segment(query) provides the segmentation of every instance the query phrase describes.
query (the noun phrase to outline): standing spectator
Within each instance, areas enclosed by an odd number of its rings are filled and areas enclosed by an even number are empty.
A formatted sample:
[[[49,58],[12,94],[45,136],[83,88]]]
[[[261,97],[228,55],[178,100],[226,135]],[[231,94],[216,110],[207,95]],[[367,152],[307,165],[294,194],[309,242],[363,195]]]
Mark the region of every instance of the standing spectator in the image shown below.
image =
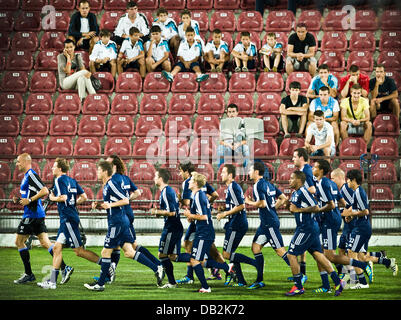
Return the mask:
[[[76,47],[80,49],[89,50],[90,55],[95,44],[99,39],[99,28],[96,15],[90,12],[90,5],[88,0],[79,0],[78,12],[74,13],[71,17],[70,23],[68,31],[68,38],[72,40],[76,43]]]
[[[129,38],[123,41],[117,60],[117,65],[118,75],[128,68],[132,68],[139,69],[139,72],[142,78],[145,78],[146,72],[145,57],[145,53],[143,45],[142,40],[140,40],[140,31],[136,27],[132,27],[129,32]]]
[[[223,68],[227,65],[230,57],[228,44],[222,40],[222,33],[220,29],[213,30],[212,40],[207,43],[205,49],[205,60],[210,66],[212,72],[222,72]]]
[[[348,137],[348,134],[358,134],[363,135],[364,140],[368,144],[371,138],[372,134],[372,124],[370,120],[369,104],[369,100],[362,97],[362,87],[358,84],[354,84],[351,89],[351,97],[342,100],[341,105],[341,120],[340,127],[341,137],[343,140]]]
[[[340,79],[340,84],[339,89],[341,96],[341,100],[350,96],[350,89],[353,85],[358,83],[362,88],[362,96],[366,98],[368,97],[369,91],[369,76],[361,73],[359,67],[356,65],[351,65],[349,69],[349,74],[346,76]]]
[[[338,80],[334,75],[329,72],[329,68],[327,64],[323,64],[318,67],[318,74],[312,80],[308,89],[307,94],[308,99],[314,99],[319,97],[319,91],[321,87],[325,86],[329,88],[330,96],[334,98],[337,98]]]
[[[171,72],[171,62],[169,58],[170,54],[169,46],[167,41],[162,39],[161,32],[162,32],[161,28],[157,25],[153,25],[150,31],[151,37],[149,41],[145,43],[146,55],[146,60],[145,60],[147,72],[152,72],[159,69],[164,70],[167,72]]]
[[[241,71],[246,72],[250,69],[254,69],[256,65],[257,52],[257,48],[255,44],[251,42],[250,35],[248,31],[241,32],[240,41],[233,49],[232,52],[235,62],[235,72],[239,72]],[[242,70],[241,68],[242,65]]]
[[[323,111],[318,110],[314,112],[314,122],[307,129],[307,133],[305,143],[305,148],[307,149],[311,156],[324,156],[328,157],[336,155],[336,147],[334,137],[333,128],[325,119]],[[312,146],[311,142],[313,136],[315,139],[315,144]]]
[[[145,15],[138,12],[138,7],[135,1],[129,1],[127,4],[127,8],[126,12],[119,20],[116,28],[114,32],[114,37],[113,39],[120,47],[123,41],[123,40],[129,38],[129,30],[133,27],[137,27],[141,34],[140,36],[144,44],[149,38],[149,27],[148,22]]]
[[[181,40],[178,34],[178,29],[174,19],[168,17],[168,11],[164,8],[159,8],[156,12],[157,17],[154,21],[152,26],[159,26],[161,30],[161,35],[162,39],[167,41],[169,46],[170,50],[176,57],[179,46]]]
[[[316,51],[316,41],[313,35],[307,31],[307,26],[303,23],[299,23],[296,27],[296,33],[290,35],[288,39],[288,43],[286,65],[286,71],[288,75],[295,70],[300,71],[308,71],[313,76],[315,75],[317,66],[317,61],[315,57]]]
[[[289,90],[290,88],[290,95],[288,95],[281,100],[280,111],[280,118],[282,127],[284,131],[284,138],[289,138],[290,136],[289,132],[295,132],[298,127],[297,137],[302,137],[305,127],[307,119],[308,109],[308,104],[306,96],[300,95],[301,89],[301,84],[295,80],[294,82],[290,83]],[[289,125],[290,123],[291,130],[289,130]]]
[[[284,58],[282,54],[283,50],[283,44],[276,41],[276,33],[272,32],[267,34],[266,39],[266,44],[263,45],[260,51],[259,51],[263,58],[264,67],[264,71],[267,72],[273,71],[274,72],[280,71],[284,69]]]
[[[117,57],[117,46],[115,42],[110,39],[111,35],[110,31],[106,30],[101,30],[100,35],[101,40],[96,43],[93,49],[92,53],[89,57],[90,63],[90,71],[93,73],[107,69],[107,70],[111,69],[111,73],[114,79],[116,75],[117,69],[117,65],[116,61]]]
[[[85,66],[81,55],[75,53],[75,45],[74,41],[70,39],[66,39],[64,43],[64,48],[63,52],[59,54],[57,58],[58,64],[58,68],[59,84],[61,88],[65,90],[78,89],[78,94],[82,102],[86,96],[87,90],[89,94],[96,94],[96,92],[92,85],[90,78],[92,73],[85,69]]]
[[[399,119],[400,111],[400,105],[398,99],[398,94],[397,87],[393,79],[385,75],[385,70],[383,65],[377,65],[375,71],[376,77],[371,79],[369,82],[369,88],[371,92],[371,101],[370,110],[372,119],[374,119],[379,111],[382,112],[391,112],[395,115],[397,120]]]

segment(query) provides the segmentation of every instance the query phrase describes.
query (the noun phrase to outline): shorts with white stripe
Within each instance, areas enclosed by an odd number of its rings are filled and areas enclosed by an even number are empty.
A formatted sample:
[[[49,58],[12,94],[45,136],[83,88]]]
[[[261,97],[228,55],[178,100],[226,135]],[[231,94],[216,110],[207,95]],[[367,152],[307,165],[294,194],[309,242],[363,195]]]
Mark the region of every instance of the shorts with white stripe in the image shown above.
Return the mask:
[[[298,230],[296,230],[288,248],[288,253],[296,256],[300,255],[307,251],[311,253],[316,252],[314,251],[322,252],[321,244],[319,238],[319,234],[316,232],[308,233]]]
[[[262,246],[266,245],[269,242],[272,248],[276,250],[282,247],[284,247],[282,236],[278,228],[275,227],[259,226],[253,239],[253,242],[258,244]]]
[[[168,231],[167,229],[163,229],[160,240],[159,245],[159,252],[165,254],[165,255],[172,254],[179,254],[181,249],[181,240],[183,233],[184,232],[176,232]]]
[[[239,231],[228,228],[225,233],[224,243],[223,246],[223,250],[228,253],[232,253],[235,252],[239,245],[242,239],[246,233],[246,231]]]
[[[336,250],[337,246],[337,235],[338,229],[336,228],[332,228],[326,225],[327,224],[322,224],[321,228],[321,242],[325,250]]]
[[[212,240],[206,240],[195,237],[192,248],[191,258],[192,258],[198,261],[202,261],[207,258],[210,251],[210,249],[214,241]]]
[[[353,231],[349,236],[349,240],[347,244],[347,249],[357,253],[361,252],[362,253],[366,253],[368,249],[368,243],[371,236],[371,234],[367,234],[357,233]]]
[[[80,233],[78,223],[74,222],[66,222],[61,224],[58,231],[57,238],[56,242],[60,243],[66,246],[66,247],[75,248],[81,247],[83,244]]]
[[[184,241],[194,241],[196,232],[196,224],[191,222],[186,232],[184,239]]]
[[[129,228],[129,226],[125,225],[113,225],[108,227],[108,230],[105,239],[104,244],[104,248],[108,248],[108,249],[112,248],[121,247],[126,243],[134,243],[134,238]]]

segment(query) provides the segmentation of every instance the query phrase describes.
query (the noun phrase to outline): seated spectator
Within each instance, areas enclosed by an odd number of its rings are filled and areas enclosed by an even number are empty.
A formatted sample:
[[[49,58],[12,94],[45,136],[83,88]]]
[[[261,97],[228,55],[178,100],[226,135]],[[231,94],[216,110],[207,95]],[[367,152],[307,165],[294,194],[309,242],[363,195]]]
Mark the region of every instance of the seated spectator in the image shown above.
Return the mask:
[[[337,97],[338,81],[334,75],[329,72],[329,68],[327,64],[323,64],[318,67],[318,74],[312,80],[308,89],[307,94],[308,99],[314,99],[319,97],[319,92],[320,88],[324,86],[329,88],[330,94],[331,97],[335,98]]]
[[[92,53],[89,57],[90,62],[89,63],[91,72],[94,73],[97,71],[111,70],[112,77],[116,77],[117,67],[116,61],[117,57],[117,46],[115,42],[110,39],[111,35],[110,31],[106,30],[100,30],[100,36],[101,40],[96,43],[93,49]]]
[[[205,47],[205,60],[210,66],[212,72],[222,72],[224,67],[228,67],[228,63],[230,56],[228,44],[222,40],[222,33],[220,29],[214,29],[212,36],[212,40],[207,43]]]
[[[319,97],[315,99],[310,103],[309,110],[309,114],[308,119],[309,121],[307,125],[308,127],[314,120],[314,111],[320,110],[324,113],[325,119],[333,128],[334,138],[337,146],[339,142],[339,129],[338,122],[340,110],[339,106],[338,101],[329,95],[329,87],[321,87],[319,91]]]
[[[162,29],[157,25],[152,26],[150,31],[151,37],[149,41],[145,43],[146,53],[146,66],[147,72],[152,72],[158,70],[164,70],[170,73],[171,69],[171,63],[169,58],[170,54],[170,50],[167,41],[162,39]]]
[[[179,46],[181,40],[178,34],[178,29],[174,19],[168,17],[168,11],[163,7],[157,9],[156,14],[157,18],[153,21],[153,26],[159,26],[161,30],[161,35],[162,39],[167,41],[169,48],[175,58],[177,53]]]
[[[76,49],[80,49],[89,50],[90,55],[95,44],[99,39],[99,29],[96,15],[90,12],[90,5],[88,0],[79,0],[78,12],[76,12],[71,16],[70,23],[68,31],[68,38],[73,40],[76,45]]]
[[[325,117],[323,111],[319,110],[316,110],[313,115],[314,120],[312,124],[307,128],[305,143],[305,147],[311,156],[324,156],[328,157],[336,155],[336,147],[334,138],[333,127],[329,123],[325,121]],[[315,140],[315,144],[313,146],[311,143],[313,136]]]
[[[200,34],[200,30],[199,23],[191,18],[191,14],[190,10],[186,9],[185,9],[180,12],[181,21],[178,25],[178,34],[180,38],[180,41],[185,41],[186,39],[186,29],[191,26],[195,33],[195,40],[199,41],[202,43],[202,47],[204,46],[204,42]]]
[[[286,71],[288,75],[295,70],[300,71],[309,71],[312,77],[315,76],[317,65],[317,61],[315,57],[316,51],[316,43],[315,39],[313,35],[307,31],[307,26],[303,23],[299,23],[296,27],[296,33],[291,34],[288,39],[288,43],[286,65]]]
[[[116,28],[114,32],[114,37],[113,39],[120,47],[123,41],[123,40],[129,38],[129,30],[133,27],[137,27],[140,32],[140,36],[144,44],[149,40],[149,30],[147,18],[144,14],[138,12],[138,7],[135,1],[129,1],[127,4],[127,8],[126,12],[119,20]]]
[[[230,138],[224,140],[220,140],[217,150],[218,160],[218,169],[225,161],[225,157],[232,158],[234,154],[234,159],[243,159],[243,166],[247,167],[250,155],[249,151],[249,147],[244,135],[240,130],[237,135]],[[226,114],[227,112],[227,118],[234,118],[238,117],[239,111],[237,104],[231,104],[227,106]]]
[[[130,68],[139,69],[139,72],[142,78],[145,78],[146,74],[145,57],[145,53],[142,41],[140,38],[140,31],[136,27],[132,27],[129,32],[129,38],[123,41],[121,47],[117,60],[117,66],[118,74],[123,73],[126,69]]]
[[[96,94],[96,92],[92,85],[90,78],[91,76],[91,72],[87,71],[84,64],[81,54],[75,53],[75,45],[74,41],[70,39],[66,39],[64,43],[64,48],[63,52],[59,54],[57,58],[58,62],[58,70],[59,84],[62,89],[66,90],[77,89],[81,102],[85,99],[87,92],[90,94]]]
[[[162,74],[169,82],[173,82],[174,76],[180,72],[195,72],[197,76],[196,81],[201,82],[206,80],[210,77],[206,74],[203,74],[200,68],[200,60],[202,57],[202,47],[201,43],[195,40],[195,30],[191,27],[186,28],[186,40],[181,43],[177,54],[178,62],[174,67],[171,73],[164,70],[163,69]]]
[[[341,118],[340,129],[341,137],[343,140],[348,137],[348,134],[354,134],[363,135],[364,140],[368,144],[371,138],[372,134],[372,124],[370,120],[369,104],[369,100],[362,97],[362,87],[358,84],[354,84],[351,88],[351,97],[342,100],[341,105]]]
[[[267,34],[266,39],[266,43],[264,44],[259,52],[262,56],[264,67],[264,71],[267,72],[274,71],[272,72],[282,71],[284,68],[284,58],[282,54],[283,50],[283,44],[276,41],[276,33],[272,32]]]
[[[235,72],[242,72],[240,71],[246,72],[250,69],[254,69],[256,67],[257,49],[256,44],[252,43],[250,37],[250,33],[246,31],[241,32],[240,41],[233,49],[231,54],[233,55],[235,63]]]
[[[301,84],[296,81],[290,83],[289,87],[290,91],[290,95],[288,95],[281,100],[280,111],[280,119],[282,128],[284,132],[284,138],[288,138],[291,136],[288,132],[299,132],[295,135],[298,137],[303,137],[303,134],[307,120],[308,108],[308,102],[306,97],[300,94],[301,90]]]
[[[340,79],[340,83],[339,90],[341,95],[341,99],[345,98],[350,97],[350,88],[355,84],[359,84],[362,88],[362,96],[366,98],[368,97],[369,91],[369,76],[362,73],[360,71],[359,67],[356,65],[351,65],[349,69],[349,73],[347,76],[343,77]]]
[[[371,94],[371,102],[370,106],[371,118],[374,119],[378,113],[388,112],[392,112],[396,117],[396,119],[399,119],[400,113],[400,105],[398,99],[398,94],[397,87],[394,80],[385,74],[385,70],[383,65],[378,65],[375,69],[375,78],[370,79],[369,83],[369,87]]]

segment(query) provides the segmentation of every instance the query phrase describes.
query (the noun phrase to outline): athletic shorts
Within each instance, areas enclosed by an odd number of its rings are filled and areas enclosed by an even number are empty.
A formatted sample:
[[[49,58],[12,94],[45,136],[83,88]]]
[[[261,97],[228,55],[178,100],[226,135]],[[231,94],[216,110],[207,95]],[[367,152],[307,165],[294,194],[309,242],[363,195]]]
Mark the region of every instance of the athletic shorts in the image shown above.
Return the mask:
[[[342,233],[339,240],[338,248],[345,250],[347,248],[347,244],[349,240],[349,237],[352,231],[352,230],[348,225],[347,223],[344,223],[344,225]]]
[[[355,230],[353,230],[349,236],[349,240],[347,244],[347,249],[357,253],[361,252],[362,253],[366,253],[368,249],[368,243],[370,239],[371,235],[371,233],[359,233]]]
[[[300,230],[296,230],[288,248],[288,253],[296,256],[300,255],[307,251],[312,254],[312,253],[317,251],[322,253],[322,249],[318,233],[316,232],[311,232],[306,233]]]
[[[189,72],[193,71],[194,67],[198,66],[199,67],[200,67],[199,62],[192,62],[190,65],[189,69],[188,70],[180,60],[175,66],[177,66],[181,68],[180,72]]]
[[[104,248],[109,249],[115,248],[120,246],[121,247],[126,243],[134,243],[134,237],[131,232],[129,227],[124,225],[120,225],[116,226],[109,226],[108,229],[105,239],[104,244]]]
[[[230,228],[228,228],[225,233],[223,248],[224,251],[231,254],[231,253],[235,252],[244,236],[246,234],[246,230],[244,231],[233,230]]]
[[[79,228],[79,224],[78,224],[74,222],[66,222],[61,224],[58,231],[57,238],[56,242],[60,243],[66,246],[66,247],[75,248],[81,247],[83,244],[80,233]]]
[[[134,224],[132,223],[131,224],[130,222],[129,229],[133,237],[135,243],[136,239],[136,233],[134,228]]]
[[[308,71],[309,67],[309,66],[311,63],[316,65],[317,63],[317,62],[316,58],[312,57],[307,59],[305,59],[301,62],[300,62],[295,58],[287,57],[286,62],[288,64],[292,64],[294,69],[294,70],[301,71]]]
[[[20,223],[17,229],[17,234],[24,235],[38,235],[42,233],[47,233],[47,228],[45,224],[45,218],[25,218],[21,219]]]
[[[160,240],[159,245],[159,252],[165,254],[165,255],[174,254],[179,254],[181,249],[181,240],[183,233],[182,231],[178,232],[173,232],[166,229],[163,229]]]
[[[341,226],[341,220],[339,220],[339,223],[333,224],[328,224],[324,222],[320,225],[321,242],[325,250],[335,250],[337,247],[337,235],[339,230]]]
[[[195,237],[196,229],[196,224],[191,222],[186,232],[184,239],[184,241],[194,241]]]
[[[207,258],[214,240],[207,240],[201,239],[196,237],[193,242],[191,257],[192,258],[198,261],[202,261],[206,259]]]
[[[267,245],[265,244],[270,243],[271,247],[276,250],[282,247],[284,247],[284,245],[281,233],[280,234],[279,228],[275,227],[259,226],[253,239],[253,242],[258,244],[262,246]]]

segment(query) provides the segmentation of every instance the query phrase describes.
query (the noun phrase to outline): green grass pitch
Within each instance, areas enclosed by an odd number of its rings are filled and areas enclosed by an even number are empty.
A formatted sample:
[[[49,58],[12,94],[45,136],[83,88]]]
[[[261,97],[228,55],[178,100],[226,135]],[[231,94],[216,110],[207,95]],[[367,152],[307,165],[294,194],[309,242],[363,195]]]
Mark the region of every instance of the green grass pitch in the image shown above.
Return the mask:
[[[23,266],[17,250],[13,248],[0,248],[0,300],[199,300],[284,300],[288,299],[295,300],[401,300],[401,271],[395,278],[390,270],[381,265],[374,265],[374,280],[369,289],[355,290],[345,290],[340,297],[334,297],[334,292],[329,294],[314,294],[312,290],[322,285],[316,264],[311,256],[307,253],[307,274],[309,278],[305,286],[305,294],[301,296],[288,298],[283,295],[292,287],[292,283],[286,280],[291,274],[290,268],[281,260],[269,246],[263,250],[265,260],[264,279],[266,287],[256,290],[248,290],[244,288],[224,287],[224,280],[218,281],[208,281],[212,290],[212,294],[202,294],[195,292],[201,287],[196,277],[193,285],[181,285],[175,289],[161,289],[157,287],[153,272],[137,262],[126,258],[122,254],[117,270],[116,282],[107,286],[104,292],[91,292],[84,287],[84,283],[92,281],[92,277],[99,275],[100,267],[81,258],[76,257],[71,249],[65,249],[63,253],[65,262],[75,268],[70,281],[64,285],[58,285],[56,290],[46,290],[39,287],[34,283],[23,285],[17,285],[12,282],[23,273]],[[32,268],[38,282],[50,274],[52,260],[46,249],[35,247],[30,252]],[[387,256],[396,258],[401,263],[401,247],[371,247],[369,251],[387,250]],[[254,267],[243,264],[242,268],[246,281],[250,284],[255,280],[256,274]],[[186,263],[173,263],[176,279],[180,278],[186,274]],[[239,248],[237,251],[252,257],[251,248]],[[99,255],[102,248],[98,247],[89,248]],[[150,252],[157,255],[157,247],[149,247]],[[205,269],[205,275],[209,276],[209,271]]]

